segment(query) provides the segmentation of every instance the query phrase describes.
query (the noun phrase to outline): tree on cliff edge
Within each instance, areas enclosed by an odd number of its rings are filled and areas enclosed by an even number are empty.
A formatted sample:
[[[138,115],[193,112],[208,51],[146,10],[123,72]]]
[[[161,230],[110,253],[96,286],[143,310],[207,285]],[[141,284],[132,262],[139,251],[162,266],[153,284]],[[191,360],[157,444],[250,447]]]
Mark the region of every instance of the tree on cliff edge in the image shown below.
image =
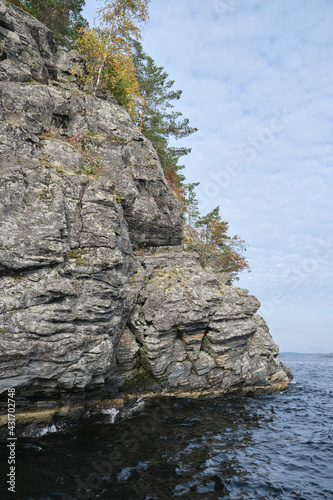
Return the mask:
[[[87,73],[86,81],[92,85],[92,92],[94,96],[100,88],[106,88],[116,96],[121,104],[125,104],[133,117],[135,113],[135,103],[139,96],[138,85],[135,68],[131,52],[132,41],[141,39],[141,26],[149,20],[148,7],[150,0],[106,0],[104,6],[98,12],[99,26],[92,29],[85,29],[81,30],[81,36],[77,42],[77,46],[84,56]]]
[[[217,207],[207,214],[197,219],[196,225],[201,243],[199,250],[201,262],[204,266],[215,260],[223,271],[228,272],[237,273],[246,269],[250,272],[249,264],[243,254],[246,250],[246,246],[245,241],[241,239],[238,234],[231,237],[228,234],[228,223],[222,220],[219,212],[221,208]]]
[[[184,184],[185,193],[184,200],[184,211],[186,215],[187,223],[190,227],[194,228],[196,222],[200,216],[199,208],[199,204],[198,200],[196,196],[195,189],[201,183],[198,182],[194,183]]]
[[[155,61],[144,52],[140,42],[133,41],[133,55],[139,87],[140,98],[137,102],[137,116],[136,120],[141,132],[151,141],[158,154],[163,167],[166,178],[171,186],[182,199],[185,193],[183,182],[185,178],[180,172],[183,167],[178,162],[181,157],[190,153],[191,149],[183,147],[169,147],[170,138],[181,139],[197,131],[197,129],[190,126],[187,118],[182,118],[182,113],[174,110],[174,102],[181,98],[182,90],[173,90],[174,80],[168,80],[169,76],[163,67],[157,65]]]

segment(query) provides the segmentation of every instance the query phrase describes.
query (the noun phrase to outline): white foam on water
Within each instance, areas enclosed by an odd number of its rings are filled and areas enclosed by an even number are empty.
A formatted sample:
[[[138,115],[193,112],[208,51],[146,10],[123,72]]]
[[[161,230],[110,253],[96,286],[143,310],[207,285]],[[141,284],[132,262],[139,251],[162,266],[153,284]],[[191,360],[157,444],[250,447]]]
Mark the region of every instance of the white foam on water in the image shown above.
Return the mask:
[[[119,414],[119,410],[118,410],[115,408],[111,408],[109,409],[104,409],[101,411],[102,413],[110,416],[110,420],[109,423],[114,423],[117,415]]]
[[[54,425],[50,426],[47,426],[39,430],[40,431],[36,433],[36,437],[41,437],[48,434],[57,432],[58,430],[56,426]]]
[[[120,481],[126,481],[131,475],[131,468],[123,468],[120,473],[117,474],[117,479]]]

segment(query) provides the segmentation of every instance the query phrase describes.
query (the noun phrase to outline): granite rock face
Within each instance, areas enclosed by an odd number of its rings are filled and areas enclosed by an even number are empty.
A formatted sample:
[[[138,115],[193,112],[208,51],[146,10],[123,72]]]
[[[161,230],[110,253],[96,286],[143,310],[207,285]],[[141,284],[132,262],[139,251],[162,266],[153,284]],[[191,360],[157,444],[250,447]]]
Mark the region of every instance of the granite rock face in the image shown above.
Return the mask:
[[[184,251],[183,247],[168,248],[153,253],[149,251],[136,257],[139,264],[136,274],[132,278],[132,284],[137,287],[138,295],[137,301],[128,323],[129,329],[132,333],[131,341],[136,340],[139,346],[142,367],[152,376],[162,392],[177,393],[208,394],[219,393],[234,389],[250,390],[268,387],[282,388],[288,386],[288,377],[284,367],[277,358],[278,350],[271,337],[266,323],[256,312],[260,306],[260,302],[246,290],[225,284],[211,268],[201,268],[197,253]],[[136,375],[140,380],[140,368]]]
[[[212,394],[233,389],[268,387],[279,389],[287,387],[288,378],[264,320],[256,314],[260,302],[246,291],[230,285],[230,277],[200,266],[197,253],[182,246],[183,223],[180,203],[169,188],[156,152],[132,122],[126,110],[110,95],[102,93],[94,98],[82,88],[75,75],[84,70],[80,54],[55,47],[52,33],[35,19],[18,8],[0,1],[0,225],[0,371],[0,393],[15,386],[23,402],[54,400],[61,406],[69,401],[119,396],[128,393]]]
[[[117,104],[112,97],[106,101],[81,92],[74,83],[51,82],[47,86],[36,83],[24,84],[13,82],[0,82],[0,107],[1,111],[0,144],[2,152],[14,154],[24,164],[33,161],[37,162],[35,167],[60,173],[62,178],[72,178],[74,173],[98,175],[109,180],[109,191],[113,193],[121,204],[128,224],[132,244],[134,248],[145,246],[155,246],[180,243],[182,234],[182,221],[180,204],[167,185],[157,154],[149,143],[134,125],[125,109]]]
[[[53,33],[33,17],[19,8],[11,4],[1,1],[0,4],[0,35],[1,39],[0,48],[0,81],[8,80],[13,81],[25,82],[33,79],[42,82],[46,82],[50,78],[56,77],[56,70],[54,61],[54,57],[56,50]]]
[[[114,356],[114,343],[133,305],[133,295],[128,284],[128,277],[132,270],[132,252],[127,226],[121,207],[111,192],[112,182],[99,178],[89,180],[84,176],[77,175],[58,177],[50,168],[38,167],[38,163],[22,160],[19,164],[11,155],[3,154],[1,166],[1,237],[0,246],[1,298],[0,313],[2,389],[8,386],[25,386],[28,392],[51,396],[70,389],[81,390],[103,384],[105,376],[110,372]]]

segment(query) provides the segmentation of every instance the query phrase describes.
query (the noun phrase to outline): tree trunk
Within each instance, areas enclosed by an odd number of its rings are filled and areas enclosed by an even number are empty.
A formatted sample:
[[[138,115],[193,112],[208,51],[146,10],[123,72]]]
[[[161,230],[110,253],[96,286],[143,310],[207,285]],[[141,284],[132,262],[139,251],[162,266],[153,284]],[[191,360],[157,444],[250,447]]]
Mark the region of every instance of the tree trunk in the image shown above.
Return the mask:
[[[99,68],[98,73],[98,75],[95,87],[94,86],[93,96],[95,97],[101,78],[102,69],[103,69],[107,57],[107,53],[106,51],[103,57],[102,63]]]
[[[143,111],[141,116],[140,131],[141,133],[143,129],[144,118],[146,114],[147,108],[147,91],[145,90],[144,100],[143,105]]]

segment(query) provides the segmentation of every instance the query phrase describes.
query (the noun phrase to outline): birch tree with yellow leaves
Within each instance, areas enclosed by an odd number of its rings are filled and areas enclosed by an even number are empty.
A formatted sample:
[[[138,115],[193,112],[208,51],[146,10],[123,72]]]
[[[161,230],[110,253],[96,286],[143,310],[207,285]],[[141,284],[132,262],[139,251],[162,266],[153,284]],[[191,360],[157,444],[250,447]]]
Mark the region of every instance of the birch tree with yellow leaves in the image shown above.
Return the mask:
[[[135,102],[140,96],[135,67],[131,53],[133,40],[141,40],[141,28],[149,20],[148,5],[151,0],[105,0],[104,6],[98,10],[99,25],[91,29],[85,29],[81,30],[81,36],[77,42],[77,47],[84,57],[87,75],[83,79],[91,85],[93,96],[100,89],[106,88],[116,96],[120,103],[127,106],[132,116],[135,114]]]

